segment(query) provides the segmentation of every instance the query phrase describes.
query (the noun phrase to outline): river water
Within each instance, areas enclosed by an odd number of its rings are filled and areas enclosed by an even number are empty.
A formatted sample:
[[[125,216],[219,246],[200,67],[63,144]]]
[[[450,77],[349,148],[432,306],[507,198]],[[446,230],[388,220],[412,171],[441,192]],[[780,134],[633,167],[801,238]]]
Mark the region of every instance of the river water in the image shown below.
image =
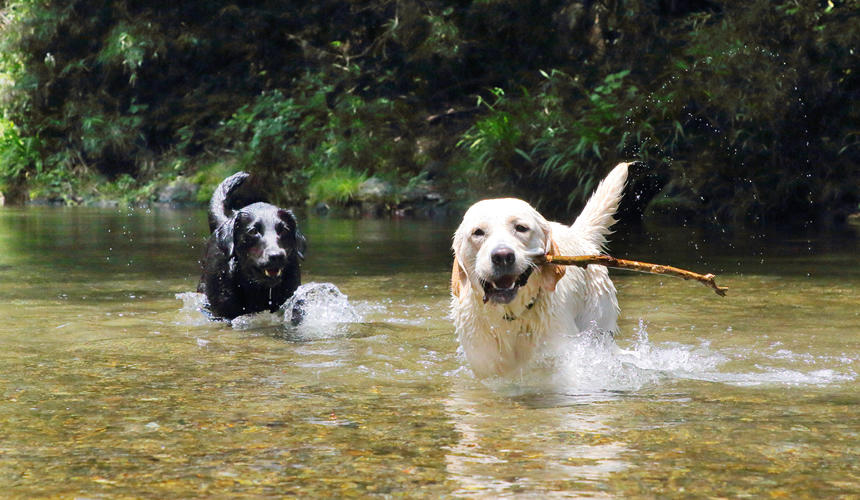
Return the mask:
[[[306,497],[576,497],[599,498],[668,497],[745,497],[823,498],[860,496],[860,244],[851,231],[823,235],[706,233],[689,228],[620,228],[613,236],[613,255],[717,273],[730,292],[724,299],[696,283],[613,270],[622,309],[617,349],[605,340],[579,336],[559,358],[555,381],[537,386],[526,380],[485,383],[474,378],[460,355],[449,319],[450,238],[457,221],[302,219],[310,246],[303,274],[313,311],[307,324],[293,329],[279,314],[263,314],[229,323],[207,321],[195,290],[206,225],[203,211],[112,210],[28,208],[0,210],[0,489],[8,497],[153,498],[297,496]],[[342,296],[320,284],[333,283]]]

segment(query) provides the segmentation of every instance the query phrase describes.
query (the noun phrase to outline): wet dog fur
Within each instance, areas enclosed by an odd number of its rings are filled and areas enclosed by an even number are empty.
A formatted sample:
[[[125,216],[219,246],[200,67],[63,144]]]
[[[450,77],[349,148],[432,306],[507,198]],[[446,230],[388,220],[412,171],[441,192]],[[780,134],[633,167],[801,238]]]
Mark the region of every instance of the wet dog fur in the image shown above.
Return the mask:
[[[211,313],[218,318],[231,319],[241,315],[263,311],[276,312],[301,284],[300,263],[304,256],[306,241],[292,212],[268,203],[242,189],[250,174],[240,172],[225,179],[215,191],[210,203],[209,216],[210,235],[202,263],[202,274],[197,291],[206,295]]]
[[[523,200],[508,198],[479,201],[467,210],[453,240],[452,301],[451,315],[461,348],[473,372],[480,378],[516,375],[542,353],[552,353],[566,336],[589,330],[612,332],[617,329],[618,306],[615,289],[605,267],[592,265],[586,269],[543,264],[536,258],[545,255],[590,255],[602,253],[626,182],[628,164],[622,163],[615,167],[599,185],[574,223],[570,225],[549,221]]]

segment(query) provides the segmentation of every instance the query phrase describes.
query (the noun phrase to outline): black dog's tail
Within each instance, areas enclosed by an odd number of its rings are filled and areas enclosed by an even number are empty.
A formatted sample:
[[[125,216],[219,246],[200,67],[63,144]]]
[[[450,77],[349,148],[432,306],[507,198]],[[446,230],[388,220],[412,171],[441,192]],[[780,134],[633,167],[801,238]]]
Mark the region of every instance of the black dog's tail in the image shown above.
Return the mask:
[[[209,206],[208,223],[209,221],[210,232],[214,232],[220,225],[227,221],[233,216],[235,211],[251,203],[266,200],[244,183],[251,176],[246,172],[239,172],[223,180],[213,193]]]
[[[242,185],[249,176],[247,172],[238,172],[221,182],[214,192],[210,201],[208,217],[210,232],[214,232],[219,226],[225,222],[232,216],[234,209],[232,202],[233,193]]]

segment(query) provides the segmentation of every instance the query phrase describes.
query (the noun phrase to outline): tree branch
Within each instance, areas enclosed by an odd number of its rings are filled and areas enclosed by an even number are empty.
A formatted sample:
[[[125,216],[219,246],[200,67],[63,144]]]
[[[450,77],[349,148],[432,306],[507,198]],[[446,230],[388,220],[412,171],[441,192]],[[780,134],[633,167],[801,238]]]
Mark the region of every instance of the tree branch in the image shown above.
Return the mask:
[[[719,296],[725,296],[729,287],[719,287],[715,282],[715,274],[709,274],[703,275],[675,267],[615,258],[608,255],[568,256],[560,256],[546,255],[543,262],[558,265],[572,265],[584,268],[593,264],[613,268],[630,270],[647,273],[673,276],[688,280],[693,279],[713,289]]]

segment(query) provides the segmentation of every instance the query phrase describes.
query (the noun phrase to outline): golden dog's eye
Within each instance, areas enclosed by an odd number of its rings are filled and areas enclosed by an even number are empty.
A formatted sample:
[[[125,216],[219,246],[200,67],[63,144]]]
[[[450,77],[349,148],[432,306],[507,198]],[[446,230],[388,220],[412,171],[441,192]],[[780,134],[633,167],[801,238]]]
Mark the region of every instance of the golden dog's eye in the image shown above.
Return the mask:
[[[477,230],[476,228],[472,234],[476,237],[480,237],[485,235],[485,231],[479,228]]]
[[[529,228],[526,226],[521,224],[517,224],[516,226],[515,224],[515,230],[520,233],[524,233],[529,231]]]

